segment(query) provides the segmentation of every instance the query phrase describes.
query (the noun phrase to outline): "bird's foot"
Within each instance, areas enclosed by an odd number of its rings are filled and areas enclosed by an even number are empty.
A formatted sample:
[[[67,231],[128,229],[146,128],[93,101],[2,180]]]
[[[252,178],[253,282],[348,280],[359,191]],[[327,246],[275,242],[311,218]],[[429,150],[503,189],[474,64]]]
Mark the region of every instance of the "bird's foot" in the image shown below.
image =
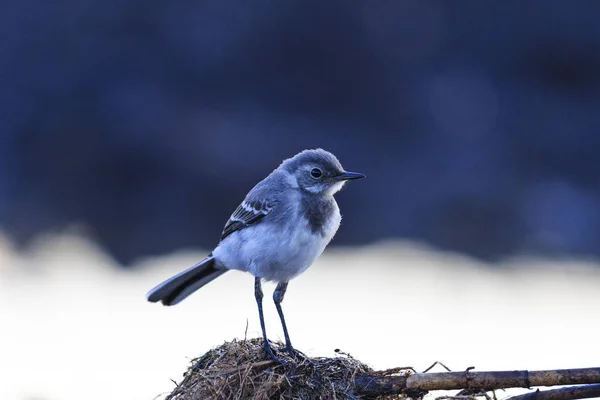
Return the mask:
[[[290,345],[292,344],[288,344],[282,349],[289,354],[292,358],[296,359],[300,358],[305,359],[309,358],[306,355],[299,351],[295,349]]]
[[[290,357],[296,362],[302,364],[314,364],[310,358],[306,355],[300,351],[295,349],[289,344],[282,349],[282,350],[289,354]]]
[[[264,344],[264,348],[265,358],[269,358],[279,364],[284,364],[284,361],[275,355],[275,353],[272,348],[269,342],[265,340]]]

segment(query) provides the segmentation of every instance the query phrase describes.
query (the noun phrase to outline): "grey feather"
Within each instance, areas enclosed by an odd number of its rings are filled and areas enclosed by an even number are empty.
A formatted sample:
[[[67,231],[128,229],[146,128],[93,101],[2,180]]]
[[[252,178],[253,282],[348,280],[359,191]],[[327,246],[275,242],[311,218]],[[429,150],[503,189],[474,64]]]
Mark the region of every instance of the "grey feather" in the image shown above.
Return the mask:
[[[241,229],[245,228],[262,220],[274,207],[274,202],[268,200],[263,199],[259,200],[244,200],[236,209],[227,222],[221,235],[220,241],[224,239],[232,233]]]
[[[165,305],[175,305],[184,299],[195,291],[224,273],[228,270],[217,268],[214,257],[210,256],[208,258],[186,270],[174,276],[155,287],[146,295],[149,302],[161,302]]]
[[[327,223],[335,208],[335,204],[332,197],[326,197],[311,195],[302,196],[301,204],[300,205],[301,209],[300,213],[304,215],[308,221],[308,225],[313,233],[323,236],[327,233],[324,230]]]

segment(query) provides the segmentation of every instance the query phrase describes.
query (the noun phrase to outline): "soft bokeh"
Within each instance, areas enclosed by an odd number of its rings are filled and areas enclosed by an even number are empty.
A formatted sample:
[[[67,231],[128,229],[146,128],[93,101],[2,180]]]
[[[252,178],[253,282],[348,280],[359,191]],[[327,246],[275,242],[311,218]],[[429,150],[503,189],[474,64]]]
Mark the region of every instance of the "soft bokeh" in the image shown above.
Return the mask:
[[[305,148],[323,147],[337,154],[347,169],[365,172],[370,179],[340,198],[344,213],[361,216],[347,219],[336,244],[357,244],[395,237],[417,239],[493,261],[520,251],[539,254],[600,255],[600,170],[598,166],[600,119],[600,2],[590,0],[479,1],[379,0],[375,1],[309,0],[290,2],[254,0],[156,1],[85,1],[7,0],[0,11],[2,38],[0,53],[0,223],[18,245],[26,244],[41,232],[84,222],[93,236],[123,264],[132,264],[139,256],[164,254],[186,246],[212,247],[226,217],[255,182],[276,167],[281,160]]]

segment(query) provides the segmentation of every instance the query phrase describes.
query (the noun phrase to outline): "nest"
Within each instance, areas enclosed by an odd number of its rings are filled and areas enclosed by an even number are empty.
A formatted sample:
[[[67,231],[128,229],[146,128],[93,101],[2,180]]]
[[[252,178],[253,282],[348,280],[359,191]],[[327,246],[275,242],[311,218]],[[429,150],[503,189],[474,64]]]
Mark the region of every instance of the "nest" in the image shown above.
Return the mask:
[[[280,364],[265,358],[262,339],[251,339],[228,342],[209,351],[193,361],[182,381],[165,400],[248,400],[293,399],[309,400],[316,399],[334,399],[339,400],[364,398],[355,393],[355,378],[359,376],[375,376],[385,373],[374,371],[366,365],[344,353],[339,352],[340,356],[335,358],[310,358],[301,354],[296,359],[279,350],[278,355],[284,362]],[[386,400],[405,398],[398,395],[379,396]],[[281,343],[274,343],[273,349],[284,347]]]

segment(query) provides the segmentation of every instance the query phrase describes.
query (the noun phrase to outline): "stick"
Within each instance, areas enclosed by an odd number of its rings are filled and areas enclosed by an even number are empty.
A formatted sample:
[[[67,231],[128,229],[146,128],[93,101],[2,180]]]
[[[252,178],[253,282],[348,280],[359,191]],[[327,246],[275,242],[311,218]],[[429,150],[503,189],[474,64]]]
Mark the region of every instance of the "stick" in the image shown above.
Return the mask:
[[[360,376],[355,379],[355,393],[365,396],[370,396],[405,393],[411,391],[451,390],[460,389],[483,389],[487,390],[518,387],[529,388],[533,386],[547,386],[585,384],[600,384],[600,368],[586,368],[580,369],[529,371],[525,370],[519,371],[475,372],[469,370],[462,372],[428,373],[422,373],[405,376]]]
[[[592,384],[588,385],[569,387],[543,391],[536,390],[536,391],[508,398],[507,400],[561,400],[582,399],[596,397],[600,397],[600,384]]]

